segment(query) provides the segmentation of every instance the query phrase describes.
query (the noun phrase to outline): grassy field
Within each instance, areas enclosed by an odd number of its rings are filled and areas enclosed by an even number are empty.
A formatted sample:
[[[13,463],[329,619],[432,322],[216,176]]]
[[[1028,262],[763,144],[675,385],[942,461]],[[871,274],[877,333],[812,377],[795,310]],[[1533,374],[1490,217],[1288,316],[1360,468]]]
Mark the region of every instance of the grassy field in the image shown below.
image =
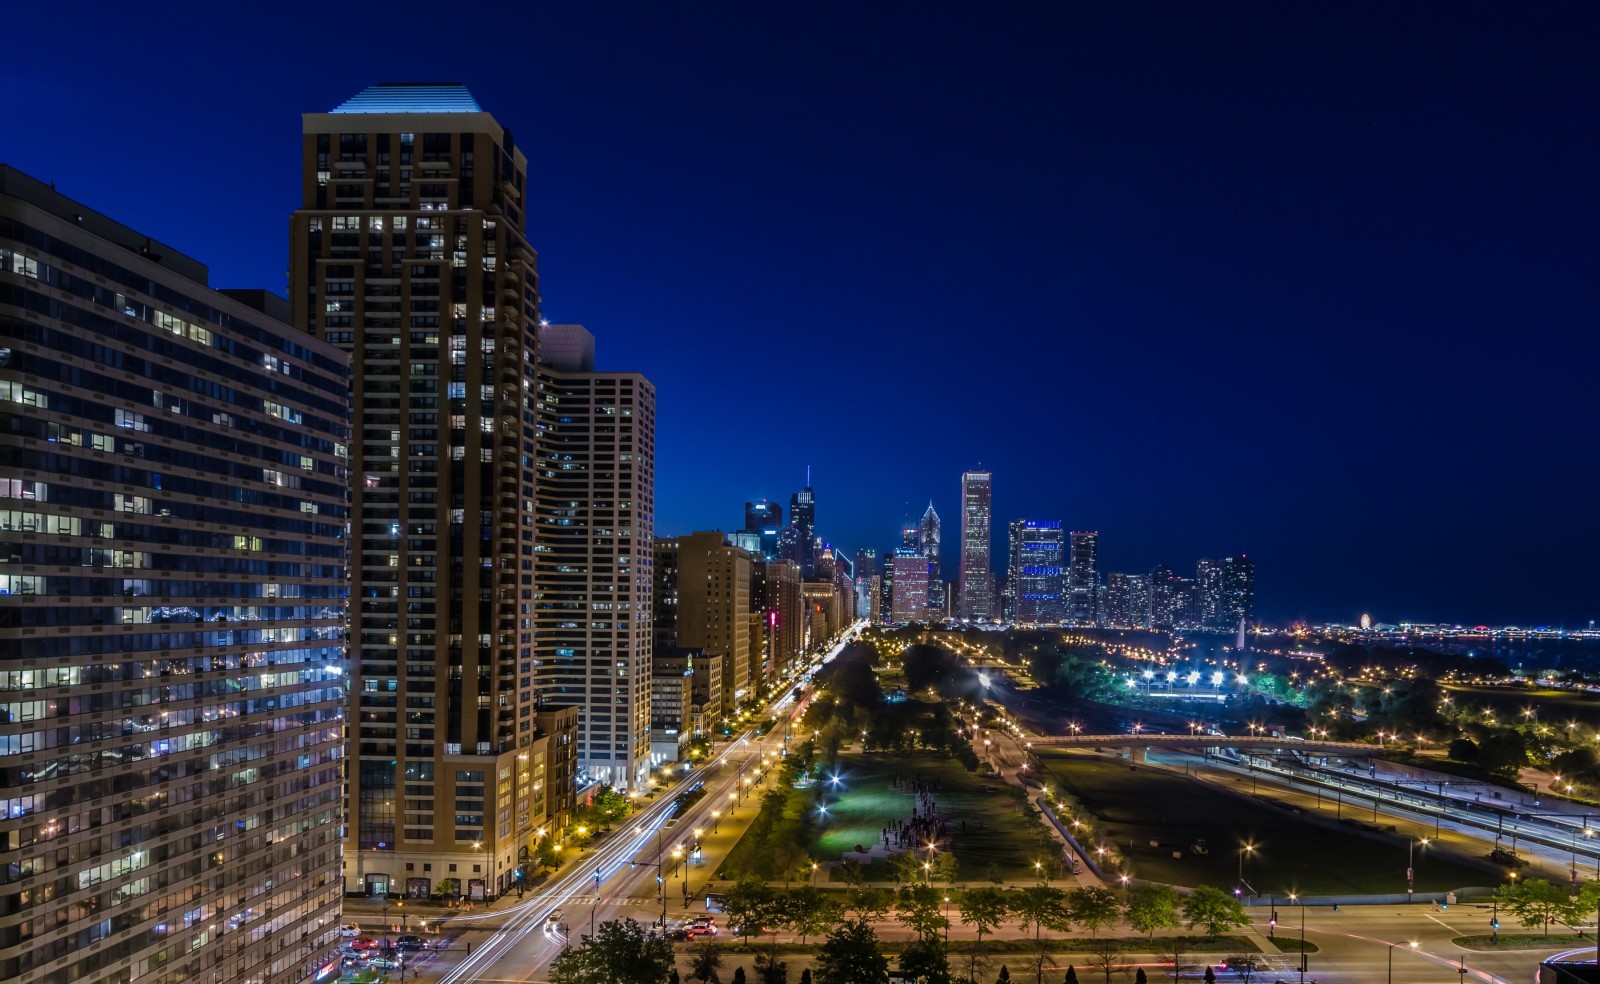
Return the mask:
[[[846,851],[882,843],[882,828],[911,816],[914,808],[913,794],[894,790],[896,773],[940,784],[934,800],[940,813],[955,818],[950,833],[962,880],[983,880],[992,864],[1003,880],[1031,877],[1033,862],[1048,852],[1040,848],[1032,825],[1019,814],[1018,801],[1003,780],[977,777],[955,761],[932,753],[898,754],[868,753],[844,756],[841,763],[842,782],[836,800],[831,793],[827,820],[812,846],[813,856],[825,862],[837,862]],[[886,865],[878,863],[868,867],[868,880],[892,880]]]
[[[1519,724],[1532,720],[1523,715],[1524,710],[1533,710],[1539,723],[1558,729],[1574,721],[1592,728],[1600,728],[1600,703],[1591,694],[1562,690],[1551,690],[1516,687],[1462,686],[1445,687],[1458,707],[1491,707],[1500,723]]]
[[[1134,876],[1188,886],[1207,884],[1232,889],[1239,875],[1241,843],[1255,845],[1244,864],[1244,877],[1260,894],[1296,892],[1315,894],[1404,892],[1409,840],[1391,835],[1376,839],[1344,828],[1297,820],[1283,812],[1187,776],[1145,766],[1130,771],[1128,761],[1046,749],[1038,754],[1051,774],[1097,817],[1102,835],[1127,857]],[[1439,854],[1418,854],[1415,867],[1415,889],[1421,893],[1467,886],[1496,884],[1503,874],[1486,863],[1474,863]],[[1197,856],[1189,847],[1202,839],[1208,843],[1209,853]]]

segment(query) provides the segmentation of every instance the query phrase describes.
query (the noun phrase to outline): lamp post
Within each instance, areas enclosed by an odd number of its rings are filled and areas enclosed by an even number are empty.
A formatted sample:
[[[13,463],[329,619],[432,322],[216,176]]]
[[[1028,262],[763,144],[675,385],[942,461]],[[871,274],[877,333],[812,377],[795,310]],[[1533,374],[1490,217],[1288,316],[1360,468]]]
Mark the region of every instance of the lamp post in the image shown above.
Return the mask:
[[[1409,896],[1414,889],[1414,852],[1418,843],[1425,847],[1430,843],[1429,839],[1412,837],[1408,845],[1407,891]]]
[[[1400,941],[1387,944],[1388,948],[1388,958],[1387,962],[1388,976],[1388,983],[1392,984],[1392,952],[1395,947],[1401,945]],[[1410,941],[1409,946],[1413,949],[1417,948],[1419,944],[1417,941]]]
[[[1301,913],[1300,922],[1300,963],[1299,968],[1300,984],[1304,984],[1306,969],[1306,959],[1304,945],[1305,941],[1304,932],[1305,906],[1295,893],[1290,893],[1289,897],[1292,902],[1298,905]]]
[[[1238,880],[1241,886],[1245,884],[1242,871],[1243,866],[1243,862],[1246,856],[1255,850],[1254,845],[1247,842],[1242,845],[1239,853],[1238,874]]]

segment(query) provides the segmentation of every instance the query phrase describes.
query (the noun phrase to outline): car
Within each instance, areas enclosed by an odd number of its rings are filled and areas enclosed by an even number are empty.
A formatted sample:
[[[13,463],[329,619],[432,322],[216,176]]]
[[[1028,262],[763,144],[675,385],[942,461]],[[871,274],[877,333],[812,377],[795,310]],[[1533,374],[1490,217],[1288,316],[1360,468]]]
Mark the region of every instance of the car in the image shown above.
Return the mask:
[[[378,940],[368,937],[356,937],[350,941],[348,945],[358,950],[373,950],[380,949],[382,945]]]
[[[715,926],[715,919],[708,916],[699,916],[688,921],[687,926],[703,928]]]
[[[692,939],[704,936],[712,936],[717,935],[717,930],[715,926],[689,926],[683,928],[682,931],[687,937]]]
[[[559,924],[562,919],[562,911],[558,909],[552,911],[546,918],[545,922],[548,924]]]
[[[414,935],[402,935],[395,941],[395,949],[403,951],[408,950],[422,950],[425,946],[425,942],[421,937]]]
[[[369,968],[381,970],[400,969],[404,964],[403,958],[397,954],[393,956],[374,956],[368,964]]]
[[[349,924],[344,924],[339,927],[341,937],[346,938],[354,938],[360,936],[361,932],[360,928],[358,924],[351,923]]]
[[[692,939],[691,934],[686,930],[681,928],[669,930],[665,933],[665,939],[671,942],[684,942]]]

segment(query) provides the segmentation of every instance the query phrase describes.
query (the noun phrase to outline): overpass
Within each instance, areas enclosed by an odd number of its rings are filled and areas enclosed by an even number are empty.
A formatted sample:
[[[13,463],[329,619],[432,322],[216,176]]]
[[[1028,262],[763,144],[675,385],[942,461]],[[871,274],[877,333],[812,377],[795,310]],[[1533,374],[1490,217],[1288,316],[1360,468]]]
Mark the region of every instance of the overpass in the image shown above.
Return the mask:
[[[1077,734],[1061,736],[1035,736],[1024,740],[1033,746],[1060,747],[1108,747],[1197,749],[1202,748],[1219,748],[1288,750],[1313,754],[1335,754],[1369,756],[1382,754],[1382,748],[1364,742],[1314,739],[1304,740],[1263,735],[1227,736],[1212,734],[1171,734],[1138,733],[1134,734]]]

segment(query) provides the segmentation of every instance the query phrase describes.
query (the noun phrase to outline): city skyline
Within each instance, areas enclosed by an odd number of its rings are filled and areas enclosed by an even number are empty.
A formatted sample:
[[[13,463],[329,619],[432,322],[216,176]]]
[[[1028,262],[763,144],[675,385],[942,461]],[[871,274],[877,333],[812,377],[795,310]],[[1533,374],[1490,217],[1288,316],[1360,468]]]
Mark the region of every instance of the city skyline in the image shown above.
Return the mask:
[[[1380,39],[1361,13],[1263,10],[1231,20],[1173,8],[1154,25],[1127,11],[1069,11],[1014,17],[933,11],[913,50],[891,14],[857,13],[842,32],[826,17],[796,23],[777,12],[739,12],[713,30],[643,11],[604,32],[582,12],[540,12],[531,72],[448,54],[427,74],[462,81],[532,147],[529,235],[549,283],[548,317],[587,324],[662,389],[658,531],[734,528],[723,501],[785,496],[806,461],[815,466],[823,536],[848,550],[883,544],[903,501],[926,501],[951,516],[950,474],[981,461],[1001,481],[994,522],[1042,514],[1103,535],[1105,570],[1143,570],[1243,550],[1263,567],[1263,617],[1352,618],[1583,624],[1596,613],[1585,561],[1600,545],[1583,503],[1599,467],[1575,437],[1588,412],[1558,367],[1593,363],[1595,299],[1587,174],[1597,137],[1574,127],[1595,88],[1571,39],[1591,34],[1595,12],[1571,10],[1518,22],[1474,6],[1443,22],[1420,11],[1390,11]],[[303,109],[328,109],[375,80],[405,75],[357,59],[316,73],[283,73],[263,54],[214,44],[218,20],[155,24],[115,11],[70,64],[21,50],[8,162],[212,264],[216,282],[283,289],[282,224],[297,202],[293,133]],[[763,370],[780,392],[857,391],[906,375],[930,392],[877,425],[904,438],[896,455],[869,442],[825,441],[795,420],[735,420],[714,433],[689,402],[708,353],[737,375],[755,336],[806,341],[818,356]],[[200,133],[233,164],[226,175],[172,167],[165,154],[129,154],[112,169],[95,149],[107,91],[140,117],[142,139],[157,147]],[[287,18],[249,22],[262,52],[299,43]],[[273,86],[193,86],[195,75],[274,77]],[[372,27],[374,44],[402,43],[406,17]],[[673,465],[710,444],[763,449]],[[184,54],[149,58],[129,83],[118,51]],[[956,146],[943,135],[948,106],[973,130]],[[1008,386],[1020,350],[1040,386]],[[958,396],[965,385],[1008,396],[974,403]],[[749,38],[771,53],[765,66],[744,56]],[[882,326],[917,324],[925,345]],[[807,305],[773,305],[806,283]],[[1094,426],[1046,428],[1059,414]],[[230,201],[225,234],[213,203]]]

